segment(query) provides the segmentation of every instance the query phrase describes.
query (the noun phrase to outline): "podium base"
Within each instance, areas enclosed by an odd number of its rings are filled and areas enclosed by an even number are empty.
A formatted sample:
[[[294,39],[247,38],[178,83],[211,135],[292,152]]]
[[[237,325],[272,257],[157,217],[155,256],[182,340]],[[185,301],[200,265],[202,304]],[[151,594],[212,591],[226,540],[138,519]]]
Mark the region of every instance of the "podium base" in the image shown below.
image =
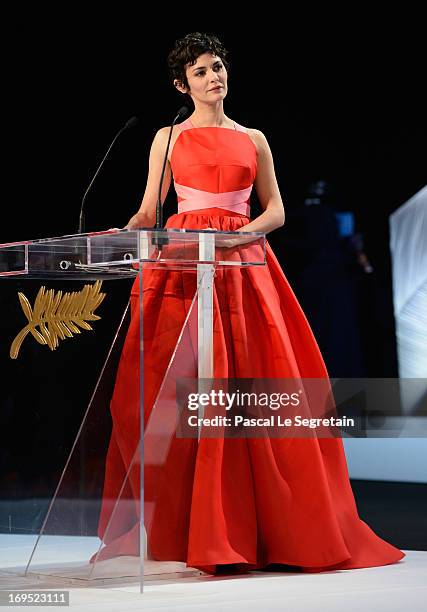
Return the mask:
[[[34,560],[25,575],[26,565],[23,564],[23,558],[28,558],[27,554],[34,544],[34,535],[23,535],[0,534],[0,542],[8,553],[8,561],[3,560],[3,566],[0,572],[0,588],[10,588],[11,582],[24,585],[48,583],[58,585],[72,585],[81,587],[117,585],[140,582],[141,558],[133,556],[121,556],[97,562],[95,565],[89,563],[89,559],[99,544],[99,539],[95,537],[45,536],[48,541],[44,551],[44,562]],[[160,561],[144,558],[144,584],[163,580],[171,580],[208,575],[196,568],[188,567],[182,562]]]

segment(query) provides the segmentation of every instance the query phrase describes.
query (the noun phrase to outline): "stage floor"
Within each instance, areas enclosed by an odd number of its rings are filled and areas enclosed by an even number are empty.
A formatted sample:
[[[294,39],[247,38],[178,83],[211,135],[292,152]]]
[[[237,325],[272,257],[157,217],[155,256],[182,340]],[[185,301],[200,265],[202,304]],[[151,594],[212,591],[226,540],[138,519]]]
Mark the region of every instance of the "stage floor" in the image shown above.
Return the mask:
[[[147,578],[143,595],[139,591],[139,585],[136,578],[129,576],[123,582],[105,583],[98,581],[96,585],[81,587],[78,582],[61,584],[59,577],[37,576],[26,578],[13,575],[13,570],[32,547],[35,540],[33,536],[0,535],[0,589],[37,589],[66,590],[70,592],[70,607],[75,610],[87,610],[89,605],[91,612],[129,611],[140,609],[146,610],[219,611],[255,611],[285,610],[295,612],[306,610],[332,612],[336,611],[355,612],[361,609],[378,612],[400,612],[404,609],[409,609],[413,612],[424,612],[427,599],[427,551],[405,551],[407,556],[399,563],[383,567],[325,572],[318,574],[308,574],[289,572],[257,572],[236,576],[214,576],[186,575],[184,571],[179,578],[173,572],[185,569],[180,564],[164,566],[164,577]],[[90,555],[96,550],[97,538],[84,538],[56,537],[45,544],[45,562],[49,549],[56,562],[67,560],[74,541],[81,556],[83,539]]]

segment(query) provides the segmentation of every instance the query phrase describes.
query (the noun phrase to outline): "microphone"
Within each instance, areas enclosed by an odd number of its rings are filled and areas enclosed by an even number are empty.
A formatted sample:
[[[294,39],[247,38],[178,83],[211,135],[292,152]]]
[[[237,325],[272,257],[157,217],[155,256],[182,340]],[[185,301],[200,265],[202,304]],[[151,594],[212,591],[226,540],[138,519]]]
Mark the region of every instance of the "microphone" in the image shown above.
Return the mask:
[[[82,199],[80,211],[78,233],[80,234],[84,233],[85,229],[85,213],[84,211],[86,198],[92,186],[110,151],[118,138],[122,133],[124,131],[138,124],[139,121],[137,117],[133,116],[128,120],[122,128],[118,131],[110,145],[105,155],[99,165]]]
[[[155,229],[163,229],[163,209],[161,199],[161,194],[167,160],[173,128],[178,120],[185,117],[189,113],[188,107],[184,106],[179,109],[179,110],[171,125],[166,149],[164,157],[160,181],[159,183],[158,198],[156,208],[156,222]],[[163,245],[167,244],[167,238],[161,238],[154,233],[153,238],[153,244],[159,247],[159,251]]]

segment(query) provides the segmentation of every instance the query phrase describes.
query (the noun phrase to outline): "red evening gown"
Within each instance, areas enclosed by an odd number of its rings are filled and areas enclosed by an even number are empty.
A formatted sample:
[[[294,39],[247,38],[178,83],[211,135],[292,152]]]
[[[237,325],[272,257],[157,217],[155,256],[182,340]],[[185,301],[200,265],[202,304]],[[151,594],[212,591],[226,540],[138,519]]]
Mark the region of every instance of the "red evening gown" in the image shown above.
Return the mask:
[[[144,467],[146,499],[157,498],[158,510],[149,538],[152,559],[180,561],[214,574],[218,565],[235,564],[240,569],[260,569],[271,563],[297,566],[304,572],[361,568],[395,563],[406,555],[379,537],[359,517],[350,482],[341,438],[286,438],[173,440],[162,478],[148,466]],[[328,374],[312,330],[271,248],[267,245],[267,266],[220,270],[215,275],[214,298],[214,373],[217,378],[328,378]],[[249,193],[257,173],[256,148],[244,128],[235,123],[235,129],[212,127],[195,128],[189,119],[180,125],[181,131],[172,150],[171,165],[178,198],[178,213],[168,219],[167,228],[242,230],[249,221]],[[103,501],[98,531],[105,544],[98,559],[139,554],[138,511],[119,512],[105,534],[111,511],[138,442],[139,285],[137,278],[131,293],[132,318],[119,365],[111,407],[113,429],[107,457]],[[194,272],[143,271],[145,410],[146,423],[195,291],[196,277]],[[129,498],[139,499],[139,478],[131,478],[125,489]]]

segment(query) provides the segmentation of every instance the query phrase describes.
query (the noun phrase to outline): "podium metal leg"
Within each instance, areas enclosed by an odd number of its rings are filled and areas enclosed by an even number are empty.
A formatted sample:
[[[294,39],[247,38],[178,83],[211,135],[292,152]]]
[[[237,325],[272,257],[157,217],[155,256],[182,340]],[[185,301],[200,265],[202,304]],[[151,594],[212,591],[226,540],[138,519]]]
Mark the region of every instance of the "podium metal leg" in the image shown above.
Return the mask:
[[[197,280],[199,289],[198,302],[198,365],[199,393],[207,391],[206,386],[202,379],[213,379],[213,304],[214,264],[206,264],[199,264],[197,267]],[[213,234],[208,233],[200,237],[199,246],[199,258],[203,261],[214,261],[215,251],[215,238]],[[198,417],[203,419],[204,413],[204,407],[199,404]],[[201,428],[199,425],[198,432],[198,437],[200,441]]]

